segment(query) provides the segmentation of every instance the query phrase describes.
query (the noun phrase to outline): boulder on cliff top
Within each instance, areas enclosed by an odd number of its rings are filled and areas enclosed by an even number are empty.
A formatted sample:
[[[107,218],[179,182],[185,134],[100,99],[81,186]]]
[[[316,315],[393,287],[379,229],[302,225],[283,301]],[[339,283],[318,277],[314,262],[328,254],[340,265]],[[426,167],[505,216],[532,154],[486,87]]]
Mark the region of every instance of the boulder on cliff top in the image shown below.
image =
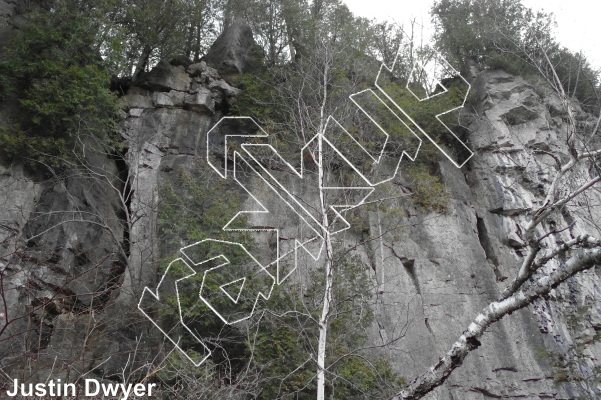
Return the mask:
[[[261,48],[254,40],[251,28],[244,20],[237,20],[222,32],[203,59],[209,64],[216,68],[223,75],[249,72],[261,66],[263,57],[263,52]]]

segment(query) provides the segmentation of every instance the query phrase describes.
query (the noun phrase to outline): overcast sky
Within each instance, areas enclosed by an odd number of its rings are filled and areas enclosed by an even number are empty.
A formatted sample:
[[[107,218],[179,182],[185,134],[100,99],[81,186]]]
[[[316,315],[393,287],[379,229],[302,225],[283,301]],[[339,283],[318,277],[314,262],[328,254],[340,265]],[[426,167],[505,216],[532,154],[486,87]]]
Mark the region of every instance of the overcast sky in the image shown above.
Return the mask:
[[[599,14],[601,10],[601,1],[597,0],[522,0],[523,4],[535,10],[543,9],[548,12],[554,13],[557,23],[556,36],[559,42],[574,51],[583,51],[594,67],[601,68],[601,18]],[[395,21],[406,26],[406,22],[413,17],[426,25],[430,25],[429,11],[434,0],[428,0],[343,0],[355,15],[384,20]]]

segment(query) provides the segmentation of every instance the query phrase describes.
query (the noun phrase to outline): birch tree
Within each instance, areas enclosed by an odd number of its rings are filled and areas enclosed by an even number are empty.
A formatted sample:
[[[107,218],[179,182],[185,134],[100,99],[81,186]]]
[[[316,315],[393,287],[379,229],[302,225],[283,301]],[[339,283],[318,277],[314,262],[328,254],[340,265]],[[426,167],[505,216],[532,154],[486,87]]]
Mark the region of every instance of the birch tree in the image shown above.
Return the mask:
[[[480,339],[493,324],[516,311],[529,306],[536,300],[547,295],[569,278],[584,271],[601,265],[601,239],[598,230],[578,235],[559,244],[549,241],[550,236],[564,231],[546,223],[567,207],[575,204],[590,195],[598,200],[601,177],[599,173],[599,157],[601,153],[598,131],[601,123],[601,115],[594,124],[582,124],[578,115],[583,113],[579,108],[575,89],[569,94],[565,81],[560,77],[550,51],[558,50],[534,35],[535,51],[506,34],[503,39],[513,43],[515,51],[537,71],[561,103],[565,116],[565,128],[561,136],[565,154],[551,151],[541,151],[555,163],[555,175],[537,205],[529,212],[527,221],[521,226],[525,247],[524,256],[514,275],[499,297],[482,310],[438,362],[430,367],[396,395],[394,399],[419,399],[439,386],[459,367],[470,353],[481,346]],[[573,89],[577,86],[578,73],[573,70],[572,79]],[[596,90],[594,82],[591,89]],[[594,229],[594,223],[588,227]]]
[[[265,101],[266,107],[276,102],[278,106],[271,115],[263,116],[262,122],[275,137],[275,141],[283,148],[284,159],[292,148],[293,158],[300,147],[308,151],[303,155],[304,165],[303,187],[318,187],[317,198],[303,198],[304,193],[295,192],[294,197],[313,215],[323,246],[317,269],[322,276],[320,292],[321,305],[313,321],[317,326],[315,351],[309,361],[315,365],[315,395],[318,400],[331,396],[332,381],[342,378],[336,374],[336,361],[329,357],[331,324],[336,317],[336,282],[341,273],[342,264],[340,254],[335,248],[339,242],[334,235],[338,230],[340,222],[332,211],[332,205],[357,204],[369,184],[347,162],[335,154],[332,146],[344,146],[340,140],[345,140],[341,126],[355,126],[358,109],[349,104],[348,96],[368,86],[375,78],[380,63],[369,57],[357,57],[357,47],[362,42],[355,37],[350,39],[354,32],[345,32],[337,25],[337,34],[328,34],[330,28],[323,28],[323,35],[312,42],[311,51],[285,68],[275,71],[279,84],[272,87],[274,98]],[[367,128],[366,137],[359,139],[366,143],[378,140]],[[339,358],[362,357],[358,348]],[[361,158],[354,158],[352,162],[362,164]],[[400,152],[391,156],[400,157]]]

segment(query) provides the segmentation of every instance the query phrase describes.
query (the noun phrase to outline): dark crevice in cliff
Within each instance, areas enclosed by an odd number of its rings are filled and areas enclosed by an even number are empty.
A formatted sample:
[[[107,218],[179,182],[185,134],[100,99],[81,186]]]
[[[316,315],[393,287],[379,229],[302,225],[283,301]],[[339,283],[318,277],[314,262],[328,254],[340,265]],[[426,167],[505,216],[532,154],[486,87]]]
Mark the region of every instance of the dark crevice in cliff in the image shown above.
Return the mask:
[[[131,172],[124,156],[128,149],[123,149],[122,154],[117,154],[114,158],[115,164],[117,168],[119,181],[123,185],[120,189],[122,194],[123,203],[118,213],[123,229],[123,236],[121,244],[120,242],[121,251],[116,262],[112,266],[108,279],[104,286],[103,291],[99,299],[104,304],[110,297],[111,291],[118,286],[125,272],[130,254],[130,229],[132,189],[131,186]]]
[[[215,103],[215,110],[221,112],[222,116],[229,116],[231,113],[231,105],[226,96],[224,95],[221,101]]]
[[[470,391],[480,393],[485,397],[488,398],[497,398],[495,399],[506,398],[510,396],[503,396],[495,394],[483,388],[476,387],[472,387],[470,390]]]
[[[122,154],[117,155],[114,159],[118,172],[118,177],[123,186],[120,188],[122,191],[122,197],[125,204],[121,205],[126,209],[121,209],[118,214],[123,224],[123,240],[121,244],[122,252],[126,259],[124,260],[125,264],[130,254],[130,236],[128,218],[128,214],[131,218],[131,203],[132,193],[130,171],[124,155],[128,149],[124,149]]]
[[[456,140],[452,140],[450,135],[448,136],[443,136],[440,141],[446,146],[456,160],[464,160],[469,158],[471,159],[463,166],[467,168],[465,172],[470,172],[470,165],[473,159],[470,152],[466,147],[459,145]],[[455,137],[464,143],[468,142],[470,133],[470,130],[462,126],[455,123],[451,120],[447,121],[452,128],[451,128]]]
[[[416,289],[417,294],[421,295],[421,292],[417,276],[415,272],[414,265],[414,260],[412,259],[400,258],[402,264],[409,275]]]
[[[380,275],[378,275],[378,271],[376,257],[376,252],[372,245],[372,240],[371,242],[369,232],[362,231],[361,234],[361,240],[369,261],[371,268],[374,272],[378,285],[382,284]]]
[[[420,287],[419,282],[415,269],[415,259],[409,259],[402,257],[398,257],[410,277],[415,287],[417,294],[421,297],[422,309],[424,317],[424,323],[427,329],[432,336],[435,336],[434,332],[426,316],[426,311],[423,305],[423,298]]]
[[[478,237],[480,244],[484,251],[487,259],[491,261],[494,265],[498,267],[499,263],[497,258],[492,247],[486,226],[484,220],[478,216],[476,216],[477,220],[476,225]]]
[[[112,76],[110,83],[110,91],[116,93],[118,97],[122,97],[126,95],[133,84],[132,78],[128,76],[122,77]]]
[[[415,269],[415,260],[397,256],[401,262],[405,269],[409,275],[415,287],[417,294],[421,297],[421,301],[422,309],[424,317],[424,323],[427,329],[432,336],[435,336],[434,332],[426,316],[426,311],[423,305],[423,298],[417,275]]]
[[[415,272],[414,264],[416,260],[412,259],[409,259],[403,256],[399,256],[396,252],[394,247],[384,244],[401,263],[410,277],[416,289],[416,293],[421,296],[421,292],[417,276]]]
[[[427,317],[425,317],[424,320],[425,325],[428,330],[432,336],[435,336],[433,329],[432,329]]]
[[[424,316],[424,323],[426,327],[432,336],[435,336],[433,329],[432,329],[427,317],[425,317],[426,314],[425,309],[423,306],[423,299],[419,282],[415,269],[415,259],[406,259],[408,258],[398,256],[395,251],[391,248],[394,254],[401,262],[411,279],[415,287],[416,293],[421,297],[422,309]]]
[[[484,219],[476,215],[476,226],[478,238],[480,244],[485,254],[487,260],[492,264],[495,275],[497,280],[499,281],[503,279],[502,275],[498,268],[499,266],[499,261],[494,251],[494,249],[491,243],[489,234],[485,224]]]

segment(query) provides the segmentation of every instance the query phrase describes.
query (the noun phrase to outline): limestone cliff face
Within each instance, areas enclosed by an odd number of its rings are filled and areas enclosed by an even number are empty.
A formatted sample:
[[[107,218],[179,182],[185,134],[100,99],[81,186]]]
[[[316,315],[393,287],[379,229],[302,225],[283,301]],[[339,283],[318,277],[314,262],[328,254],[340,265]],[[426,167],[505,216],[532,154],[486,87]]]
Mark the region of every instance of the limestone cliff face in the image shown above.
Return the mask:
[[[443,180],[452,196],[445,214],[425,213],[406,200],[397,203],[407,216],[394,230],[390,228],[385,214],[369,212],[369,228],[372,238],[384,231],[382,239],[358,247],[354,253],[364,260],[378,289],[376,293],[377,323],[370,335],[374,344],[382,344],[396,337],[403,337],[383,351],[402,375],[411,377],[435,363],[479,311],[489,302],[495,300],[520,263],[523,240],[519,228],[554,174],[554,160],[538,150],[566,153],[560,139],[564,128],[559,101],[548,89],[500,71],[480,73],[473,82],[475,97],[468,141],[477,154],[468,167],[460,170],[445,162],[439,163]],[[577,276],[554,291],[550,297],[503,320],[488,333],[481,348],[468,357],[466,364],[454,374],[448,383],[429,397],[435,399],[528,398],[574,398],[599,389],[594,370],[601,347],[592,337],[601,329],[600,272],[596,269]],[[160,254],[159,249],[147,250],[156,244],[154,214],[159,188],[178,167],[185,167],[206,153],[206,132],[223,115],[219,105],[238,92],[208,66],[201,63],[188,67],[160,66],[150,74],[144,88],[134,87],[126,97],[130,106],[130,116],[124,123],[124,132],[130,142],[129,161],[136,193],[132,202],[132,213],[145,216],[134,225],[131,233],[132,253],[121,292],[139,293],[141,287],[156,279],[156,272],[145,267],[154,263],[143,255]],[[548,222],[571,228],[548,239],[550,245],[585,232],[596,236],[599,216],[585,209],[571,207],[562,214],[563,219]],[[361,235],[350,232],[339,245],[355,246],[361,240]],[[268,225],[257,216],[254,225]],[[288,236],[293,236],[295,227],[290,227]],[[311,187],[297,189],[309,193]],[[582,112],[583,123],[590,123]]]
[[[556,154],[562,159],[568,159],[565,142],[567,130],[566,115],[557,96],[542,83],[533,84],[499,71],[483,73],[475,83],[477,94],[476,117],[472,126],[471,139],[477,154],[468,177],[474,198],[479,238],[497,278],[512,275],[523,256],[521,249],[524,243],[519,226],[524,226],[530,210],[540,206],[543,200],[540,194],[546,191],[556,173],[556,162],[548,153]],[[538,301],[523,313],[534,316],[539,332],[526,331],[523,335],[508,330],[510,338],[516,346],[516,361],[524,360],[523,365],[534,365],[535,360],[543,371],[547,386],[556,398],[600,397],[598,358],[601,350],[600,342],[592,340],[595,333],[600,331],[601,300],[600,272],[598,267],[573,278],[559,287],[546,299]],[[588,206],[599,201],[599,190],[595,190],[563,209],[559,217],[549,218],[544,224],[545,232],[537,232],[540,238],[551,232],[543,244],[552,248],[580,234],[599,235],[600,210]],[[579,125],[589,127],[588,131],[593,132],[596,119],[576,108]],[[589,164],[581,169],[579,179],[589,179],[597,173]],[[522,381],[536,378],[530,375],[524,378],[524,369],[516,367]],[[526,360],[526,347],[533,356],[532,364]],[[547,272],[557,267],[557,263],[550,263],[545,266]],[[506,322],[517,323],[517,316],[511,316]],[[544,350],[536,343],[537,339],[544,342]],[[568,364],[572,372],[566,374]]]
[[[429,365],[433,365],[487,302],[494,301],[521,263],[523,242],[519,225],[525,226],[528,212],[537,206],[555,173],[555,160],[544,151],[567,156],[561,138],[565,131],[558,98],[542,85],[536,85],[501,71],[488,71],[478,74],[472,83],[475,93],[468,142],[476,154],[467,167],[460,171],[444,161],[440,166],[442,177],[452,194],[448,213],[441,215],[425,215],[417,211],[408,211],[405,228],[385,236],[380,248],[374,250],[381,258],[376,275],[381,288],[379,322],[379,336],[391,338],[401,330],[405,336],[395,346],[397,351],[393,357],[399,369],[409,376]],[[598,369],[599,343],[592,338],[600,329],[600,277],[598,268],[577,276],[558,288],[547,298],[504,319],[488,332],[480,349],[472,353],[444,387],[434,392],[430,398],[443,399],[520,398],[598,398],[599,394]],[[581,233],[598,235],[599,214],[581,204],[566,208],[559,219],[546,222],[546,227],[570,227],[551,236],[545,243],[551,247]],[[581,124],[591,124],[590,117],[581,112]],[[598,201],[599,193],[593,193],[591,201]],[[566,365],[571,365],[573,372],[567,373]],[[558,265],[550,263],[549,270]]]
[[[157,356],[153,346],[161,335],[137,313],[137,303],[144,286],[156,286],[162,249],[156,226],[162,186],[174,181],[177,170],[189,170],[206,156],[207,132],[227,113],[229,100],[240,92],[208,64],[202,62],[185,67],[161,63],[143,77],[126,95],[127,115],[120,127],[127,146],[125,165],[100,155],[87,161],[109,179],[96,179],[92,175],[42,181],[26,174],[17,164],[0,166],[0,265],[4,288],[0,309],[6,305],[5,321],[16,315],[33,315],[14,321],[0,333],[0,366],[6,373],[23,378],[35,358],[35,374],[27,375],[30,382],[45,380],[50,373],[67,380],[87,371],[100,378],[116,379]],[[558,98],[543,86],[500,71],[486,71],[473,76],[474,97],[471,104],[468,144],[477,153],[466,168],[458,169],[441,160],[439,171],[451,195],[446,213],[425,213],[406,196],[395,205],[404,212],[392,222],[385,212],[369,211],[365,229],[348,231],[336,244],[349,247],[366,264],[374,290],[376,320],[369,337],[375,346],[400,338],[381,350],[400,374],[410,379],[435,364],[484,306],[497,298],[521,261],[523,241],[519,228],[553,178],[555,161],[544,152],[563,154],[567,151],[560,139],[565,126]],[[598,380],[601,341],[595,339],[601,330],[601,271],[598,267],[566,281],[549,296],[499,322],[487,333],[480,349],[474,351],[446,383],[427,398],[444,400],[498,398],[554,399],[601,398],[601,387]],[[559,219],[546,222],[547,226],[570,227],[547,238],[550,245],[583,232],[599,237],[599,209],[579,205],[566,208]],[[245,66],[244,60],[220,60],[222,65]],[[601,202],[601,195],[593,191],[586,200],[592,204]],[[592,123],[584,112],[579,112],[583,124]],[[363,244],[365,234],[378,239]],[[299,187],[300,192],[311,193],[315,188]],[[397,190],[402,190],[403,178],[399,177]],[[255,224],[268,225],[258,216]],[[10,2],[0,2],[1,7],[12,7]]]

